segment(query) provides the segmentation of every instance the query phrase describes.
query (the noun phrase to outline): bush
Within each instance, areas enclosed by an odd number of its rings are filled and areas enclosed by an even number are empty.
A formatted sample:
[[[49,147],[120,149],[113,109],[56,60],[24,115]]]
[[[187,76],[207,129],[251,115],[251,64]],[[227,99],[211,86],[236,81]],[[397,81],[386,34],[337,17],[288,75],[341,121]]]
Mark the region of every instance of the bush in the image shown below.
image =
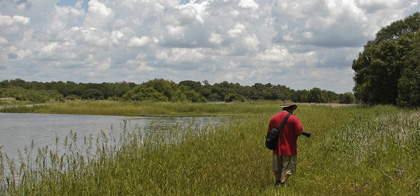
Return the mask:
[[[122,99],[126,101],[130,100],[141,101],[147,101],[145,100],[154,101],[166,101],[170,100],[163,94],[159,92],[155,89],[151,87],[137,86],[132,90],[123,95]]]
[[[83,92],[82,97],[84,99],[95,99],[93,100],[103,99],[103,93],[100,91],[96,89],[88,89]]]
[[[242,96],[238,94],[228,94],[225,98],[225,102],[244,102],[245,100],[246,99]]]

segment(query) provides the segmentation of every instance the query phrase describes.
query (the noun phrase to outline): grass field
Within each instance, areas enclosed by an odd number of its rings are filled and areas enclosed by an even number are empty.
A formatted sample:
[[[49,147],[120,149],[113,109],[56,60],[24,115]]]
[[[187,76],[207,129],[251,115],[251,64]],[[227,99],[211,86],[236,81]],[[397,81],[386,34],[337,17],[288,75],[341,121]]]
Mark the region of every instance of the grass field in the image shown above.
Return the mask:
[[[72,136],[63,140],[66,147],[66,153],[60,157],[52,148],[25,150],[21,159],[11,162],[2,153],[0,170],[3,194],[12,195],[420,195],[420,112],[416,110],[405,110],[390,106],[361,107],[357,106],[336,107],[312,105],[300,105],[295,113],[300,118],[305,131],[313,133],[310,138],[303,137],[298,139],[298,163],[297,174],[291,177],[285,188],[274,188],[274,177],[271,171],[271,151],[265,149],[264,139],[270,117],[279,110],[279,102],[259,102],[222,104],[162,103],[119,103],[115,102],[89,103],[74,102],[55,106],[43,106],[31,112],[43,112],[60,113],[66,110],[81,114],[93,113],[115,115],[198,115],[221,114],[242,114],[229,116],[226,123],[208,125],[201,129],[188,123],[168,128],[167,132],[145,132],[141,128],[134,130],[128,130],[118,139],[120,145],[106,145],[105,141],[110,140],[105,134],[98,138],[88,138],[85,142],[84,153],[74,148]],[[6,176],[4,169],[6,165],[12,168],[11,175]],[[36,161],[30,162],[28,157],[37,157]],[[37,169],[31,170],[34,165]]]

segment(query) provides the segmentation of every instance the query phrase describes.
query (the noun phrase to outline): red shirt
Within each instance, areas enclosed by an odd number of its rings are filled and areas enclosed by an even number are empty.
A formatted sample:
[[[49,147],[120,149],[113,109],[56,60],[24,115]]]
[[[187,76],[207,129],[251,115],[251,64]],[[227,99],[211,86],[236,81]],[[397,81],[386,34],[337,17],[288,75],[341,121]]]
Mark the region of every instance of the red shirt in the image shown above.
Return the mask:
[[[281,131],[279,133],[279,149],[273,150],[273,154],[278,155],[284,155],[289,156],[298,154],[297,153],[297,139],[299,135],[301,135],[303,129],[301,124],[297,116],[293,115],[290,115],[285,125]],[[273,116],[270,120],[268,130],[269,131],[274,128],[280,125],[284,118],[288,113],[287,111],[281,111]]]

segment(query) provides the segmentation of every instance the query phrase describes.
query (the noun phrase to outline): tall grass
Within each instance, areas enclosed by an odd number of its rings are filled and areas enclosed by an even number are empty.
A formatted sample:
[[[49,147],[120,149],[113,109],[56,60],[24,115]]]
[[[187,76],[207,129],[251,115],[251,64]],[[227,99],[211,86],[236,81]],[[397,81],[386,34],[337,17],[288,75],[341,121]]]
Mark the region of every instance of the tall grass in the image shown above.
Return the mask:
[[[33,107],[8,107],[0,111],[2,112],[29,113],[43,113],[66,114],[81,114],[104,115],[118,115],[129,116],[152,115],[196,115],[219,114],[228,114],[263,113],[269,111],[277,111],[282,101],[262,101],[238,103],[216,103],[212,102],[212,103],[170,102],[131,102],[107,101],[101,100],[103,101],[72,101],[52,103],[45,105]]]
[[[195,126],[189,122],[168,128],[164,131],[157,129],[144,130],[140,128],[125,131],[119,139],[113,139],[103,133],[96,138],[97,143],[93,137],[86,138],[84,147],[75,148],[74,133],[64,140],[65,152],[62,156],[53,148],[39,149],[37,155],[32,154],[33,149],[26,150],[19,161],[11,162],[2,153],[1,168],[8,164],[12,171],[7,175],[1,170],[2,193],[9,195],[397,195],[418,195],[420,191],[419,183],[420,177],[419,157],[420,149],[420,113],[416,111],[405,111],[389,106],[381,106],[368,108],[356,107],[300,106],[295,113],[300,118],[305,130],[313,133],[311,138],[299,138],[298,149],[298,173],[291,177],[285,188],[274,188],[274,176],[271,171],[271,151],[265,149],[264,141],[269,119],[278,109],[277,103],[271,103],[272,108],[265,112],[259,110],[271,104],[266,103],[250,107],[248,115],[231,115],[226,123]],[[30,156],[37,158],[31,163]]]
[[[379,106],[368,108],[355,108],[349,111],[354,116],[340,126],[324,134],[308,150],[304,150],[300,157],[309,158],[300,162],[304,178],[297,181],[305,186],[307,191],[300,192],[308,195],[311,191],[321,195],[420,195],[420,168],[418,164],[420,160],[419,154],[420,150],[420,113],[416,111],[410,111],[400,110],[391,106]]]

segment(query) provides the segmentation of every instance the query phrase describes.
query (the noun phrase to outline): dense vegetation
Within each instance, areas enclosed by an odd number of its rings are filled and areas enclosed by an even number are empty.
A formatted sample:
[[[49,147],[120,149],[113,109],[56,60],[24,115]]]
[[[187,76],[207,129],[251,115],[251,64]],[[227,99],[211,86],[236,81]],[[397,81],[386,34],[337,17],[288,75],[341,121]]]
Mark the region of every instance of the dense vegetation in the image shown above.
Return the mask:
[[[59,101],[80,99],[95,100],[103,100],[144,101],[166,101],[177,102],[181,101],[200,102],[215,101],[238,102],[242,102],[246,100],[292,100],[296,102],[335,103],[354,103],[355,99],[352,93],[336,94],[335,92],[314,88],[310,90],[294,90],[282,85],[263,84],[257,83],[251,86],[242,86],[237,83],[222,82],[211,85],[206,80],[203,83],[195,81],[182,81],[178,83],[162,79],[155,79],[139,84],[126,82],[112,83],[93,83],[57,82],[29,82],[19,79],[0,81],[0,98],[5,97],[15,98],[17,100],[25,100],[35,102],[43,102],[51,100]]]
[[[381,29],[376,35],[376,39],[367,43],[364,47],[364,51],[360,53],[358,58],[354,60],[352,67],[355,72],[354,79],[356,83],[354,89],[355,95],[357,99],[364,103],[371,104],[394,104],[404,107],[420,107],[420,37],[419,33],[420,23],[420,13],[418,12],[402,20],[397,21],[388,26]]]
[[[85,137],[84,146],[75,146],[75,133],[70,133],[68,138],[56,138],[57,145],[64,145],[64,151],[58,152],[55,147],[36,149],[29,147],[23,151],[19,160],[13,161],[1,153],[0,172],[1,194],[8,195],[420,195],[420,189],[420,156],[419,111],[399,109],[393,106],[378,106],[365,108],[358,106],[335,107],[311,105],[299,105],[296,115],[300,118],[305,130],[312,133],[311,138],[298,138],[298,163],[297,174],[291,178],[285,188],[274,188],[274,176],[271,171],[271,152],[265,148],[263,140],[266,133],[269,119],[279,108],[279,102],[264,101],[251,103],[189,103],[193,108],[185,111],[185,103],[159,102],[150,102],[154,108],[169,109],[180,114],[185,112],[199,113],[204,110],[218,114],[243,113],[243,115],[224,116],[226,123],[208,125],[203,127],[193,126],[188,122],[175,126],[161,128],[153,124],[150,129],[138,128],[127,130],[117,142],[104,133],[96,137]],[[150,105],[140,105],[140,110],[147,110]],[[14,168],[9,173],[7,168]]]

